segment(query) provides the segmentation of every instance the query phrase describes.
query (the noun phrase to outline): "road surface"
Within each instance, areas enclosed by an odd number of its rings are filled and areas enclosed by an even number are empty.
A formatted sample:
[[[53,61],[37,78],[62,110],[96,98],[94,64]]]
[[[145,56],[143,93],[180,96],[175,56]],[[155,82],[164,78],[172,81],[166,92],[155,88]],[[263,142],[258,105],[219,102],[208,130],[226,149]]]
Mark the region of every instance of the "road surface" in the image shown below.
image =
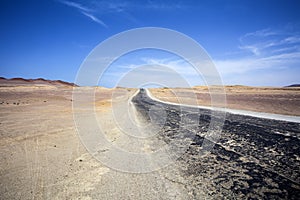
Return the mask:
[[[197,199],[199,190],[205,188],[209,195],[213,197],[223,196],[241,199],[249,198],[254,199],[300,199],[300,124],[298,123],[259,118],[248,116],[232,114],[227,113],[222,132],[219,139],[215,144],[210,153],[204,154],[201,146],[211,119],[211,110],[193,108],[183,109],[179,106],[167,104],[153,100],[147,94],[145,90],[141,89],[139,93],[132,99],[138,111],[143,115],[145,119],[151,120],[149,116],[149,111],[156,112],[152,108],[157,106],[164,110],[167,114],[167,118],[161,131],[159,131],[157,137],[167,143],[178,144],[183,140],[188,141],[189,145],[185,152],[175,161],[177,167],[181,175],[185,181],[185,189]],[[197,124],[194,126],[183,127],[187,124],[180,125],[183,116],[190,121],[192,125],[193,120]]]

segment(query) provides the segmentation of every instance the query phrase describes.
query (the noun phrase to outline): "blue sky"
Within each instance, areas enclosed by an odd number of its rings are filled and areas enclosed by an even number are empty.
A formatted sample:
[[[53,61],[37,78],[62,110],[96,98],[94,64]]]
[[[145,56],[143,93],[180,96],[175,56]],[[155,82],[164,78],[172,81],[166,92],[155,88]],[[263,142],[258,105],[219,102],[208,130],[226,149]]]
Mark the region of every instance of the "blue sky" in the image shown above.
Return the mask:
[[[57,79],[74,82],[79,67],[91,50],[102,41],[120,32],[135,28],[146,27],[162,27],[172,29],[183,33],[192,38],[202,45],[213,60],[225,84],[282,86],[300,82],[299,78],[300,70],[300,1],[285,0],[223,1],[180,1],[176,0],[146,1],[141,0],[131,1],[90,1],[38,0],[34,1],[10,0],[2,0],[0,8],[0,76],[10,78],[15,77]],[[119,77],[125,72],[141,65],[162,65],[169,66],[184,76],[191,85],[204,84],[201,80],[190,71],[188,65],[174,55],[164,52],[146,50],[132,53],[117,60],[110,68],[100,84],[109,87],[115,86]],[[166,74],[166,79],[170,78]]]

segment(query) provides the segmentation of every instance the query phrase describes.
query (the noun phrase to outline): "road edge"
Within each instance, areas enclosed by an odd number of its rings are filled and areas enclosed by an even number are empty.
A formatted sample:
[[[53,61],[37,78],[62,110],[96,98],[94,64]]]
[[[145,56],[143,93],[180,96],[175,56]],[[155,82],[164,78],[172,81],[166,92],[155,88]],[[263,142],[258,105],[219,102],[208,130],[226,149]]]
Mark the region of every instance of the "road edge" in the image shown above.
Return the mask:
[[[300,123],[300,117],[296,116],[288,115],[275,114],[271,113],[259,112],[244,110],[233,109],[223,108],[213,107],[203,106],[199,106],[184,104],[180,104],[171,102],[163,101],[154,97],[148,89],[145,89],[146,91],[147,96],[153,100],[163,103],[171,105],[182,106],[187,107],[204,109],[209,110],[219,111],[228,113],[232,114],[248,116],[261,118],[268,119],[283,121],[298,123]]]

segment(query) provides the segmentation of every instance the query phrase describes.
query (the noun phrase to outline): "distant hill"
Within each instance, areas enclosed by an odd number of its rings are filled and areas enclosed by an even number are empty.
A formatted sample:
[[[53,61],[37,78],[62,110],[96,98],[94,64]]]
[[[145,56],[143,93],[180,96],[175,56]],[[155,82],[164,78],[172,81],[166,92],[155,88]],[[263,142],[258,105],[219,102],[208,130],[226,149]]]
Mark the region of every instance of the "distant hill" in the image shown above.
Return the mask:
[[[300,87],[300,84],[291,84],[293,85],[285,86],[286,87]]]
[[[3,77],[0,77],[0,84],[3,85],[20,85],[37,84],[47,85],[64,86],[68,86],[77,87],[77,85],[76,84],[63,81],[59,80],[48,80],[41,78],[33,79],[15,78],[7,79]]]

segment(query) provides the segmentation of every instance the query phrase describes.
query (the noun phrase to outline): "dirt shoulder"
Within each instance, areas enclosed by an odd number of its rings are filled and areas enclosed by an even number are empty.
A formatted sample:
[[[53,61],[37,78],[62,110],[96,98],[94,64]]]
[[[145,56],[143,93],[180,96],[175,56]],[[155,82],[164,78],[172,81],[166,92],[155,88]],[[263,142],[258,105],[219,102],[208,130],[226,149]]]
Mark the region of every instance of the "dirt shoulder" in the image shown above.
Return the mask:
[[[69,86],[37,85],[12,85],[0,87],[0,155],[1,159],[0,168],[0,199],[92,199],[91,193],[97,186],[102,181],[101,177],[110,171],[110,169],[96,161],[87,151],[79,139],[73,119],[72,108],[72,96],[73,88]],[[118,90],[101,88],[95,88],[96,111],[101,115],[110,105],[111,97],[112,93],[116,92],[116,96],[121,95],[123,89]],[[82,93],[90,88],[79,89]]]
[[[279,88],[269,87],[257,87],[235,86],[226,86],[224,89],[226,97],[226,107],[232,109],[246,110],[258,112],[263,112],[270,113],[287,115],[300,116],[300,87]],[[202,87],[186,88],[174,88],[166,89],[160,88],[154,89],[150,89],[150,92],[157,98],[161,100],[173,102],[177,103],[180,102],[188,104],[206,106],[211,106],[211,96],[209,91],[207,87]],[[223,107],[222,104],[217,103],[217,107]]]
[[[73,115],[75,111],[78,120],[90,122],[87,114],[95,114],[97,120],[110,144],[130,152],[147,152],[152,151],[148,145],[139,139],[123,133],[117,125],[115,119],[122,119],[128,111],[127,106],[123,106],[137,90],[121,88],[112,89],[89,87],[76,87],[77,99],[72,95],[74,91],[72,87],[29,85],[16,86],[12,85],[6,86],[0,88],[0,155],[1,159],[0,168],[0,199],[133,199],[186,199],[186,195],[183,185],[172,181],[179,179],[178,171],[172,166],[162,171],[151,173],[126,173],[118,171],[108,165],[103,164],[95,159],[82,144],[83,136],[78,134],[78,123],[75,127]],[[119,159],[113,148],[108,149],[97,140],[98,156],[102,158],[107,158],[127,169],[131,168],[137,161],[124,156]],[[114,107],[122,110],[117,116],[113,116],[112,109]],[[85,101],[87,96],[95,93],[95,101]],[[98,136],[97,126],[92,126],[96,128],[86,134],[88,136],[93,133]],[[140,167],[146,167],[151,166],[140,162]],[[83,106],[74,109],[76,102]],[[90,105],[94,106],[92,110],[86,110]]]

